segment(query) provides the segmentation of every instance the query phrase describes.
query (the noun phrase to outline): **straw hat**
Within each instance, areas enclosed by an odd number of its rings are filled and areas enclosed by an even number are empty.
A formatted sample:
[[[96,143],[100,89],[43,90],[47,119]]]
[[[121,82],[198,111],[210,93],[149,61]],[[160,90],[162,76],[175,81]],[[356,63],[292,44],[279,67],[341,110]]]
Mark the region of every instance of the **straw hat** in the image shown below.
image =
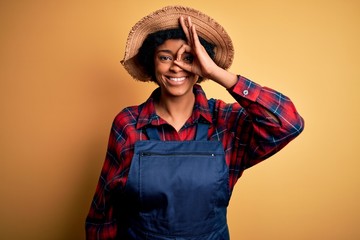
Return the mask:
[[[232,62],[234,54],[234,48],[230,37],[226,32],[223,27],[210,17],[199,11],[188,7],[178,6],[167,6],[144,17],[139,21],[135,25],[131,30],[128,36],[126,46],[124,58],[121,62],[122,64],[132,77],[141,81],[150,81],[150,78],[136,61],[136,56],[140,47],[148,34],[162,30],[176,28],[180,27],[179,19],[181,15],[185,17],[190,16],[193,24],[196,25],[198,35],[215,46],[215,58],[214,60],[217,65],[225,69],[229,68]]]

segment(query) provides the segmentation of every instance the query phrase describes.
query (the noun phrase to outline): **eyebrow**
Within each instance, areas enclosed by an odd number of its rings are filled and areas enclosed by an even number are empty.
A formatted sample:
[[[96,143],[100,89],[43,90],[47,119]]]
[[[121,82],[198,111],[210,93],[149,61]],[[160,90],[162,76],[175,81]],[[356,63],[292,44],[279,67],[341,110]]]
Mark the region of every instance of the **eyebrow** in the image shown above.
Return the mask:
[[[161,50],[157,50],[156,53],[161,53],[162,52],[171,54],[175,54],[170,50],[164,49],[159,49]]]
[[[176,55],[176,53],[174,53],[170,50],[166,49],[158,49],[160,50],[156,50],[155,54],[162,53],[166,53],[174,55]],[[191,53],[185,52],[184,51],[184,55],[193,55]]]

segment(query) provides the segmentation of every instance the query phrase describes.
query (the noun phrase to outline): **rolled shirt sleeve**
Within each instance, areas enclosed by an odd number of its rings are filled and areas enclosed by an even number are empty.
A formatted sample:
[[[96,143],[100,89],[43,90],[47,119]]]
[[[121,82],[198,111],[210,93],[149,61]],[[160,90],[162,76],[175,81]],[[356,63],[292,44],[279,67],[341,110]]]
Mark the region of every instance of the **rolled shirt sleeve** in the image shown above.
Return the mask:
[[[241,160],[243,169],[250,167],[274,154],[286,145],[303,131],[304,127],[304,121],[297,111],[292,101],[286,96],[281,93],[270,88],[264,87],[244,77],[238,76],[238,82],[231,88],[227,90],[246,111],[246,118],[248,118],[251,126],[251,131],[247,131],[248,134],[246,142],[247,148],[247,153],[245,158]],[[243,134],[243,124],[238,124],[236,132],[240,139],[244,139]]]

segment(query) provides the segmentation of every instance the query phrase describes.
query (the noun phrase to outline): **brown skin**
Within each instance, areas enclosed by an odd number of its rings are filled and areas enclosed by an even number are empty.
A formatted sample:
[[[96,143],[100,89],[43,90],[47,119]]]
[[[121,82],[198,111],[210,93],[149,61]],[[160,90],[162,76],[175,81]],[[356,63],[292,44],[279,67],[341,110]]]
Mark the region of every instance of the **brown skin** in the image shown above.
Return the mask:
[[[192,114],[195,98],[192,89],[199,76],[212,80],[224,87],[228,89],[235,85],[237,81],[238,76],[218,66],[209,56],[200,42],[197,34],[195,25],[192,24],[190,16],[186,19],[180,17],[179,21],[187,37],[187,42],[180,39],[169,39],[157,48],[154,58],[156,79],[161,89],[160,101],[154,104],[157,114],[171,125],[177,130],[178,132]],[[268,112],[269,116],[276,120],[274,115]]]
[[[181,56],[186,53],[190,53],[194,56],[194,60],[191,64],[185,63],[181,61],[175,61],[176,64],[184,70],[214,81],[226,88],[231,88],[237,81],[237,75],[236,75],[225,70],[216,65],[216,64],[209,56],[204,48],[200,42],[197,34],[195,25],[192,24],[190,16],[186,20],[182,17],[180,17],[180,23],[187,37],[188,42],[181,47],[178,51],[178,59],[181,59]]]
[[[155,103],[155,107],[157,114],[171,125],[178,131],[179,131],[191,114],[193,109],[195,98],[192,90],[194,85],[198,81],[198,76],[190,72],[184,70],[174,63],[178,51],[185,42],[180,39],[171,39],[166,41],[161,45],[157,49],[154,56],[155,70],[155,75],[158,83],[161,89],[161,94],[159,102]],[[185,62],[189,62],[189,61],[184,53],[180,61]]]

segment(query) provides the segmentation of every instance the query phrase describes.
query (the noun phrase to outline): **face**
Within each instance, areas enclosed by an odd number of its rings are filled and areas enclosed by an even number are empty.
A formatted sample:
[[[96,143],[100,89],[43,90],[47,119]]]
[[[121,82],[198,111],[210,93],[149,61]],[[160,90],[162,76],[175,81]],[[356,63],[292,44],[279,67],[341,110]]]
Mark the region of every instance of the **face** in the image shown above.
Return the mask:
[[[198,81],[198,76],[184,70],[177,66],[174,62],[177,56],[177,53],[181,46],[187,42],[181,39],[170,39],[165,41],[162,45],[158,46],[155,52],[154,57],[155,73],[156,79],[161,88],[162,94],[163,96],[174,97],[189,96],[193,94],[192,91],[193,85]],[[184,53],[182,57],[181,56],[181,61],[191,63],[193,58],[190,53]]]

